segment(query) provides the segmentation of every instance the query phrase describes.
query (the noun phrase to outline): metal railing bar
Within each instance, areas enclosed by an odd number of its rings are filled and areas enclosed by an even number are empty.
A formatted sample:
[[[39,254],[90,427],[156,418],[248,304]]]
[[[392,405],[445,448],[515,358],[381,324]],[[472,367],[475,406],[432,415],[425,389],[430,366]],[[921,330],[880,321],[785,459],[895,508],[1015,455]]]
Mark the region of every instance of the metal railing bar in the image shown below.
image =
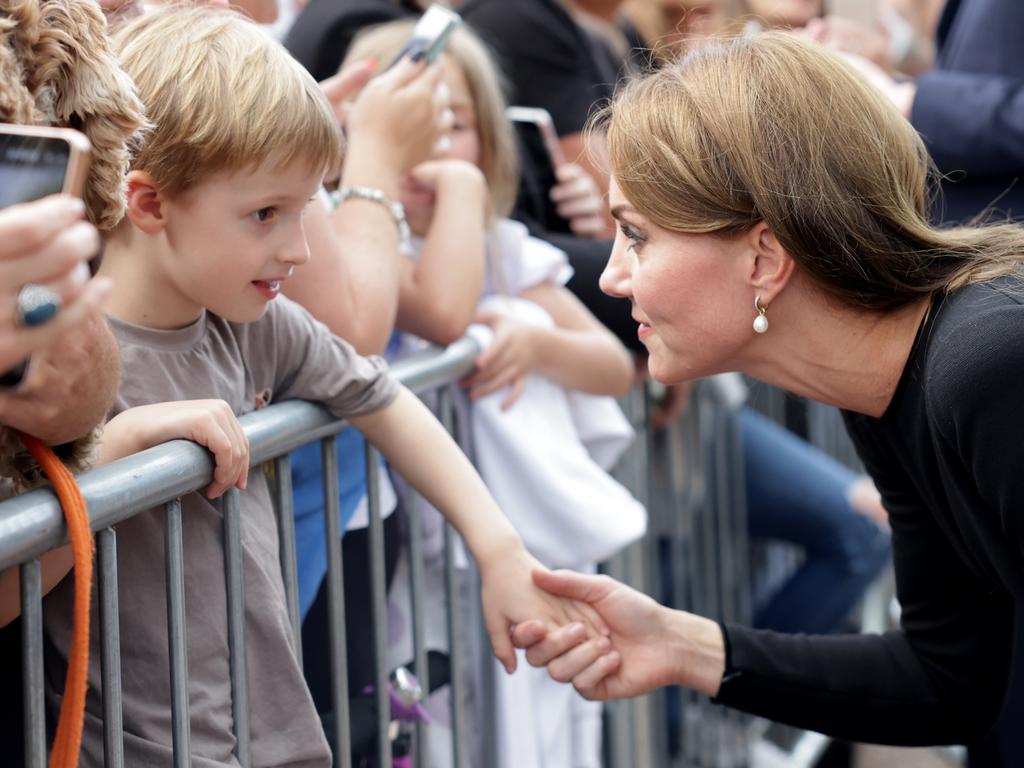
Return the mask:
[[[174,768],[187,768],[191,765],[190,752],[190,730],[184,577],[182,516],[180,498],[165,505],[165,559],[167,598],[167,617],[170,672],[173,757]]]
[[[300,669],[303,665],[301,626],[298,591],[296,541],[290,455],[286,454],[274,460],[270,465],[273,469],[274,481],[273,485],[274,503],[277,516],[281,568],[289,620],[292,628],[295,653]]]
[[[448,626],[451,710],[452,762],[454,768],[459,768],[463,765],[462,736],[464,725],[462,706],[464,688],[461,647],[460,624],[458,613],[458,578],[455,554],[455,534],[451,526],[445,522],[444,531],[444,566],[447,622]],[[445,387],[439,390],[438,406],[439,418],[447,431],[454,436],[454,413],[451,387]]]
[[[374,651],[378,765],[389,766],[392,761],[389,727],[390,713],[387,614],[387,593],[385,567],[385,548],[383,522],[381,515],[377,451],[367,442],[365,448],[366,482],[369,526],[368,531],[372,617],[372,631]]]
[[[76,478],[88,504],[91,526],[94,531],[114,525],[142,510],[150,509],[210,484],[213,473],[213,460],[205,449],[189,441],[175,440],[83,473]],[[63,513],[51,489],[39,489],[0,503],[0,571],[68,542]],[[335,434],[346,426],[346,422],[334,419],[325,409],[302,401],[286,401],[243,416],[240,421],[250,442],[251,465],[258,465],[314,440]],[[396,378],[415,392],[446,383],[471,371],[479,346],[470,339],[464,338],[442,350],[432,350],[396,364],[393,369]]]
[[[45,768],[47,758],[44,693],[42,597],[41,570],[39,561],[33,560],[20,566],[21,624],[23,667],[23,692],[25,764],[26,768]]]
[[[239,490],[231,487],[225,494],[222,501],[224,548],[229,656],[229,668],[232,703],[233,729],[236,739],[235,755],[244,768],[250,764],[250,739],[249,694],[245,630],[245,593],[241,538],[241,520]]]
[[[351,763],[347,655],[344,598],[344,583],[340,521],[340,512],[337,447],[334,437],[330,436],[321,440],[325,535],[328,562],[327,587],[332,700],[334,712],[332,747],[334,754],[334,764],[340,768],[351,768]]]
[[[408,548],[412,631],[415,673],[425,695],[429,695],[430,687],[430,679],[425,640],[424,592],[423,587],[425,577],[421,528],[421,498],[413,491],[407,495],[406,513],[409,526]],[[415,766],[426,766],[428,730],[423,721],[417,720],[415,727]]]
[[[97,537],[99,614],[104,746],[105,768],[122,768],[124,764],[119,622],[119,607],[117,573],[117,542],[115,530],[109,528],[99,531]]]

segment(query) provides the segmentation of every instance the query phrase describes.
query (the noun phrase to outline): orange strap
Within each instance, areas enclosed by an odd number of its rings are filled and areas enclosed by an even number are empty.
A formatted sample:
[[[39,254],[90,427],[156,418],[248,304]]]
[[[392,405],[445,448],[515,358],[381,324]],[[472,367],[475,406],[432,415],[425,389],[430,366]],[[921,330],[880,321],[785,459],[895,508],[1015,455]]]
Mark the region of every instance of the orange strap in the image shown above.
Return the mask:
[[[74,564],[74,609],[71,648],[68,663],[64,694],[55,738],[48,768],[74,768],[78,767],[84,716],[89,650],[89,627],[94,545],[86,503],[73,476],[51,449],[37,438],[20,433],[21,440],[40,466],[51,483],[62,506],[69,532]]]

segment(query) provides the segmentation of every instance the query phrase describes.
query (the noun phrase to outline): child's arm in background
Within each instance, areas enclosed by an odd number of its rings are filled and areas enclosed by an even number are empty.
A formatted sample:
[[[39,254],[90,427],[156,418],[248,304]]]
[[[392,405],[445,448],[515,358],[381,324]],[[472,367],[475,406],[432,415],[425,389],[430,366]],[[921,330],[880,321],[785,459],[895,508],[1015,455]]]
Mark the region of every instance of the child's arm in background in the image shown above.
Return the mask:
[[[377,447],[410,484],[444,515],[462,536],[478,565],[482,580],[482,597],[485,620],[495,655],[511,673],[516,667],[516,657],[508,634],[513,625],[536,618],[549,626],[559,626],[578,621],[585,625],[577,630],[579,639],[600,648],[610,648],[603,623],[583,605],[571,600],[555,599],[540,590],[532,583],[531,570],[544,568],[526,551],[521,538],[498,507],[481,479],[464,454],[426,407],[404,387],[391,405],[370,414],[352,418],[351,422]]]
[[[405,260],[399,254],[399,232],[387,210],[376,202],[352,198],[330,213],[319,198],[309,202],[303,223],[312,258],[284,284],[284,293],[307,308],[337,335],[346,339],[363,354],[382,354],[393,331],[398,306],[401,269]],[[435,97],[440,69],[412,63],[407,57],[395,67],[370,81],[375,69],[364,62],[349,66],[339,75],[321,84],[347,131],[347,148],[339,186],[377,188],[390,200],[399,201],[401,177],[432,154],[448,103]],[[362,92],[353,104],[345,106],[345,99],[362,87]]]
[[[555,321],[554,329],[532,325],[492,312],[481,313],[476,319],[491,326],[494,331],[494,342],[476,359],[477,369],[464,383],[469,386],[471,398],[479,398],[507,386],[512,387],[502,407],[509,407],[521,393],[525,376],[533,372],[543,374],[570,389],[593,394],[618,396],[629,390],[633,383],[634,367],[628,351],[610,331],[606,329],[568,289],[550,282],[544,282],[522,291],[520,298],[530,300],[545,309]]]
[[[420,185],[434,190],[435,198],[434,210],[423,250],[418,259],[403,259],[397,322],[397,327],[441,346],[452,343],[461,337],[473,320],[483,289],[485,269],[485,225],[488,194],[484,176],[476,166],[462,160],[446,159],[423,163],[412,171],[412,178]]]
[[[249,442],[230,407],[223,400],[200,400],[162,403],[127,409],[113,418],[105,425],[96,460],[96,465],[103,465],[173,439],[189,439],[207,448],[214,454],[216,465],[213,483],[205,490],[208,498],[216,498],[234,485],[244,490],[247,482],[249,463]],[[20,615],[20,579],[18,567],[11,567],[0,573],[0,627],[5,626]],[[43,595],[54,588],[72,568],[73,561],[70,544],[40,556]]]

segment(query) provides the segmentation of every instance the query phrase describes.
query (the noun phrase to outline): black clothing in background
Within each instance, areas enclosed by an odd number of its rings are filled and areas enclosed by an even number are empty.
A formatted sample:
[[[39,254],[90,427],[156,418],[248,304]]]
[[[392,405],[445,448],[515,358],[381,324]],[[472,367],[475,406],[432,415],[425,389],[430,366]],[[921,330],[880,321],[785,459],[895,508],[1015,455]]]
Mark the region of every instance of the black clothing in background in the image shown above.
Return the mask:
[[[458,8],[466,22],[496,53],[499,65],[509,85],[509,104],[545,108],[551,115],[559,136],[581,133],[594,107],[609,99],[627,62],[619,61],[604,43],[581,27],[558,0],[470,0]],[[545,171],[549,161],[543,152],[532,153],[525,147],[520,148],[522,175],[513,217],[527,225],[531,234],[565,250],[575,273],[567,287],[631,350],[642,351],[628,301],[607,296],[599,288],[598,279],[611,253],[611,241],[575,237],[550,200],[550,174]]]
[[[285,38],[284,44],[293,57],[303,65],[318,82],[337,73],[350,45],[358,32],[370,26],[416,15],[410,8],[385,0],[309,0]]]
[[[1024,220],[1024,46],[1020,43],[1024,26],[1024,3],[1019,0],[948,0],[938,30],[938,53],[934,69],[919,77],[910,120],[922,136],[940,171],[950,177],[942,182],[943,199],[938,202],[937,218],[949,222],[965,221],[992,205],[1000,215]]]
[[[611,97],[621,67],[605,46],[580,27],[561,3],[555,0],[470,0],[458,9],[464,19],[497,53],[500,65],[510,84],[509,103],[516,105],[544,108],[551,113],[557,133],[561,136],[581,132],[594,105]]]
[[[1021,382],[1024,378],[1024,285],[1009,277],[963,288],[948,297],[936,299],[909,358],[891,404],[881,418],[844,413],[849,432],[890,513],[897,593],[902,607],[901,630],[880,635],[837,637],[788,636],[726,625],[727,667],[717,701],[758,715],[848,739],[905,745],[978,742],[990,730],[1004,702],[1013,644],[1015,604],[1024,603],[1024,412]]]

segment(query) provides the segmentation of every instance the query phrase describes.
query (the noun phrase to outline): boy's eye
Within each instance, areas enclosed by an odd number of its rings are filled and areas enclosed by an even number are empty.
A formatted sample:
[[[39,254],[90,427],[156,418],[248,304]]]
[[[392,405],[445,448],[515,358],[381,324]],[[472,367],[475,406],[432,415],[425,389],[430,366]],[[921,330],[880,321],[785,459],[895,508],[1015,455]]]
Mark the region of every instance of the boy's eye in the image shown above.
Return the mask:
[[[276,214],[276,209],[273,207],[264,207],[250,214],[252,218],[261,223],[264,223],[273,218]]]

